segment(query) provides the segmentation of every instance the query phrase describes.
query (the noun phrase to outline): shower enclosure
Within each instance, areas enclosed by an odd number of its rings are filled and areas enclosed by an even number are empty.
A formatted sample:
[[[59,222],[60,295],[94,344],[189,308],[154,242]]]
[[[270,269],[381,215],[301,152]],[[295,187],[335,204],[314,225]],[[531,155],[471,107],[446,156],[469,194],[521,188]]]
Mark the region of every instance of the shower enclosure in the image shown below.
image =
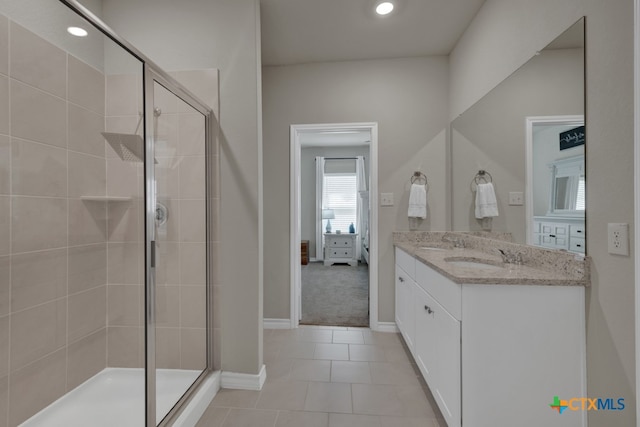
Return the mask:
[[[168,74],[115,34],[75,0],[1,0],[0,5],[0,427],[29,426],[124,426],[191,425],[216,391],[213,306],[218,210],[217,147],[217,70],[188,70]],[[74,37],[66,31],[70,26],[85,29],[86,37]]]

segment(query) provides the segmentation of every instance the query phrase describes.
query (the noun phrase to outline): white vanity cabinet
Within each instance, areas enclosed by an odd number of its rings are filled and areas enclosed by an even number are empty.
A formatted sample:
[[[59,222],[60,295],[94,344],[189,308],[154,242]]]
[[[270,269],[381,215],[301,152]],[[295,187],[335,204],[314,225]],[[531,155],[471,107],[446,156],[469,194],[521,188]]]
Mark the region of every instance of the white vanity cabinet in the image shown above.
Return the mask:
[[[555,249],[562,249],[580,253],[585,253],[585,242],[586,234],[584,218],[556,217],[539,216],[534,218],[533,225],[532,244]]]
[[[449,427],[521,426],[526,427],[586,427],[586,411],[565,411],[561,416],[549,406],[557,395],[561,399],[586,396],[586,336],[583,286],[526,285],[510,284],[458,284],[396,247],[396,322]],[[399,277],[409,276],[405,269],[414,270],[413,277],[400,282]]]
[[[415,336],[415,319],[413,303],[415,283],[414,279],[415,275],[415,259],[410,255],[398,249],[396,253],[395,296],[395,316],[396,324],[401,332],[406,343],[409,349],[413,351]]]

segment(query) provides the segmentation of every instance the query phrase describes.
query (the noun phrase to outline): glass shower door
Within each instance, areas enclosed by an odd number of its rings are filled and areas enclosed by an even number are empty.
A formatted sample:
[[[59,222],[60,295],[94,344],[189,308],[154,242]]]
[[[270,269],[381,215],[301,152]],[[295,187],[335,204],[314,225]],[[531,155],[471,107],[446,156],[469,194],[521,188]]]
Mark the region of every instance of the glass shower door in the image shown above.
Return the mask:
[[[205,116],[169,90],[161,78],[154,75],[151,101],[153,109],[147,112],[148,128],[153,138],[147,144],[152,144],[153,159],[148,152],[147,163],[148,180],[152,174],[147,189],[150,194],[147,215],[153,217],[153,223],[148,225],[147,231],[152,237],[153,283],[149,283],[148,304],[153,300],[154,315],[147,327],[149,336],[153,337],[153,348],[148,348],[147,367],[154,366],[155,377],[156,423],[160,423],[207,367],[207,232],[205,132],[206,125]]]

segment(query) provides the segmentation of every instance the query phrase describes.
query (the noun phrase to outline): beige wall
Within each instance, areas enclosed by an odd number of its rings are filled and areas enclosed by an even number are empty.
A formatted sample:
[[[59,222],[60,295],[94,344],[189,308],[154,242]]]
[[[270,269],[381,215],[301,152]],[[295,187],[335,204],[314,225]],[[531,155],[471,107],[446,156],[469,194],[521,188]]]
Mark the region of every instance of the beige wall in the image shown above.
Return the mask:
[[[634,223],[633,191],[633,0],[602,1],[598,0],[545,0],[533,2],[522,0],[488,0],[461,39],[451,56],[450,103],[450,117],[454,118],[471,105],[579,18],[586,14],[586,100],[586,123],[588,138],[586,149],[588,182],[587,219],[587,247],[592,260],[592,284],[587,293],[587,365],[588,393],[590,397],[625,397],[626,409],[618,412],[600,411],[588,413],[590,426],[635,426],[634,275],[633,257],[608,255],[606,246],[607,222]]]
[[[448,65],[446,57],[339,62],[263,68],[264,161],[265,211],[265,241],[270,249],[265,254],[265,318],[289,318],[289,220],[289,126],[294,124],[360,122],[377,122],[379,126],[378,155],[378,191],[394,193],[395,206],[379,208],[379,321],[391,323],[394,319],[394,258],[391,232],[398,230],[408,230],[410,225],[406,215],[410,179],[414,170],[422,170],[428,177],[431,184],[429,218],[414,226],[419,229],[442,230],[447,226],[447,210],[445,205],[446,157],[445,145],[447,122],[447,84]]]
[[[258,0],[190,0],[178,2],[167,0],[103,0],[103,18],[108,25],[166,70],[216,68],[220,70],[220,128],[221,222],[224,226],[221,231],[220,257],[221,275],[218,296],[222,301],[220,313],[216,315],[222,325],[222,330],[215,335],[214,346],[222,351],[221,362],[222,370],[257,374],[262,364],[262,290],[261,183],[261,130],[259,10]]]

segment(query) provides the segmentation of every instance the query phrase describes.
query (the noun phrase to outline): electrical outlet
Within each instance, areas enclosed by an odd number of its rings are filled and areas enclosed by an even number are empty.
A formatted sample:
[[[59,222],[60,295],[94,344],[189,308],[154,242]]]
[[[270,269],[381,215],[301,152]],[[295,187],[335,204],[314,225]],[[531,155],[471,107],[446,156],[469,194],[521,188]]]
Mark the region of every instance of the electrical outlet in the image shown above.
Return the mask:
[[[524,199],[523,192],[509,192],[509,205],[516,206],[522,206],[524,203]]]
[[[608,223],[608,252],[612,254],[629,256],[629,228],[627,223]]]
[[[393,206],[394,204],[394,194],[392,193],[381,193],[380,201],[380,205],[383,206]]]

